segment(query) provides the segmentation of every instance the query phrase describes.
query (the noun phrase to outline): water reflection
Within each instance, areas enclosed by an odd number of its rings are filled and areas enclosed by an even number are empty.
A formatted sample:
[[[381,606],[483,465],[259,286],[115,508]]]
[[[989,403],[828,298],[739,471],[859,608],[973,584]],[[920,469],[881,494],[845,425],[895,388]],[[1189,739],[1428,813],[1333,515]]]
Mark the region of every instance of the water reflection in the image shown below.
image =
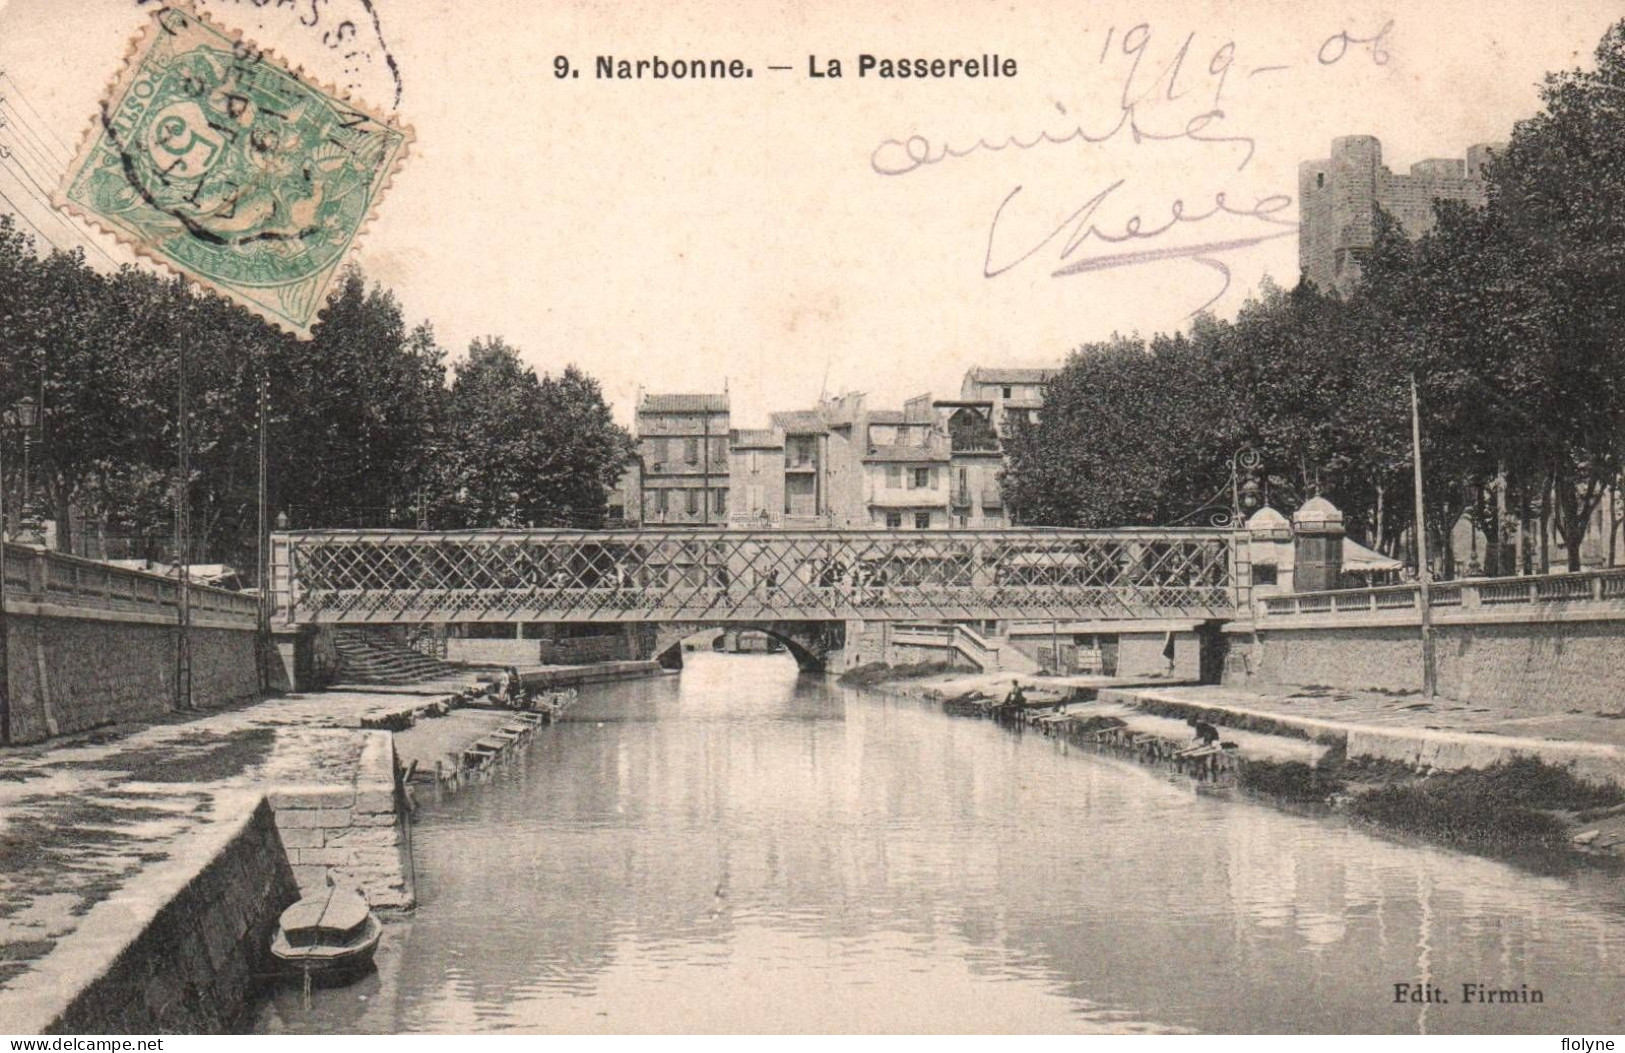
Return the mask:
[[[309,1013],[286,991],[260,1013],[260,1030],[415,1031],[1178,1031],[1620,1031],[1624,935],[1618,883],[1534,876],[1498,862],[1375,838],[1338,823],[1195,794],[1186,782],[905,702],[860,696],[802,677],[785,658],[699,656],[681,678],[603,688],[492,781],[423,807],[416,833],[421,909],[389,927],[378,976],[357,987],[319,994]],[[1393,983],[1432,980],[1455,998],[1463,981],[1542,988],[1544,1006],[1393,1005]]]

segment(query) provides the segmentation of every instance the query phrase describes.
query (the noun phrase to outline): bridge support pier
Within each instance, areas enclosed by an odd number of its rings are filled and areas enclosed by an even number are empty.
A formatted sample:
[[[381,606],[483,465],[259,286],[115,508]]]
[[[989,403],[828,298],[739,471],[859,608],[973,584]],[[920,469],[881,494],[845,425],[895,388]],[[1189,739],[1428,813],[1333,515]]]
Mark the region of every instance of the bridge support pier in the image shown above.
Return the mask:
[[[845,624],[840,622],[764,622],[760,623],[666,623],[655,626],[648,657],[658,661],[668,669],[682,668],[682,640],[701,631],[715,631],[718,635],[726,629],[752,630],[762,632],[782,642],[803,672],[822,672],[839,666],[845,634]],[[831,658],[836,660],[836,665],[831,665]]]
[[[291,628],[272,628],[272,642],[274,651],[281,664],[287,682],[293,690],[302,692],[322,689],[333,682],[339,671],[339,661],[334,639],[334,628],[327,626],[304,625]]]

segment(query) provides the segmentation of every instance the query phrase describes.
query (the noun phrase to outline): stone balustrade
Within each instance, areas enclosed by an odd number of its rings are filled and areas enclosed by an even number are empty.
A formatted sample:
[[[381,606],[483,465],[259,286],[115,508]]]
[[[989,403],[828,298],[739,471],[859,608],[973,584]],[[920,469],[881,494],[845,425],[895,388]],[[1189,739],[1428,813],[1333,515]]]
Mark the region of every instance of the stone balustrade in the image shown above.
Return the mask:
[[[14,545],[2,545],[7,609],[19,613],[81,617],[131,616],[136,620],[177,621],[180,587],[177,579],[48,550]],[[231,627],[254,628],[257,619],[258,595],[193,584],[189,589],[189,609],[194,623]]]
[[[1625,567],[1603,570],[1507,578],[1481,578],[1441,582],[1431,586],[1429,606],[1439,620],[1544,620],[1567,617],[1580,619],[1625,617]],[[1257,627],[1289,628],[1296,624],[1334,624],[1378,620],[1400,623],[1420,620],[1422,590],[1415,584],[1369,588],[1281,594],[1258,598],[1253,607]]]

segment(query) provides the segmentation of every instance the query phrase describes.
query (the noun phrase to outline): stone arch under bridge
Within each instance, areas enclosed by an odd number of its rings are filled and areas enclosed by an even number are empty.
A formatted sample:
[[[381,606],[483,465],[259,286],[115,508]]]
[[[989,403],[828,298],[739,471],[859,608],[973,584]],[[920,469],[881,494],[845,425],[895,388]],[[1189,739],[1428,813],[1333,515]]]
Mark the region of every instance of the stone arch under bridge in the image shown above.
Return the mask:
[[[701,632],[735,630],[761,632],[783,643],[803,672],[823,672],[829,667],[831,656],[845,648],[845,624],[839,621],[774,621],[752,622],[717,621],[659,623],[655,628],[652,656],[666,668],[676,669],[682,666],[682,640]]]

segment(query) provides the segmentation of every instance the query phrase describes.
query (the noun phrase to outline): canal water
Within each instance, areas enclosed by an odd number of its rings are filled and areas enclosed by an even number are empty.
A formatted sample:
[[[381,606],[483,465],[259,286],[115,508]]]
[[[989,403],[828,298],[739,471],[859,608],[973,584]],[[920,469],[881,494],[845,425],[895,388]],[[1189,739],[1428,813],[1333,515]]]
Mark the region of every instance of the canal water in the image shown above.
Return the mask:
[[[267,1032],[1171,1031],[1600,1033],[1625,1031],[1625,892],[1619,874],[1586,869],[1557,874],[1369,834],[1335,818],[1305,817],[1208,793],[1182,778],[978,721],[948,717],[924,703],[852,691],[798,674],[787,657],[695,655],[682,676],[590,689],[566,720],[485,781],[421,803],[414,831],[420,908],[389,923],[375,974],[347,988],[315,992],[308,1009],[298,988],[281,988],[260,1007],[255,1028]],[[1462,1005],[1462,984],[1542,992],[1543,1004]],[[1450,1004],[1394,1004],[1395,983],[1432,983]]]

